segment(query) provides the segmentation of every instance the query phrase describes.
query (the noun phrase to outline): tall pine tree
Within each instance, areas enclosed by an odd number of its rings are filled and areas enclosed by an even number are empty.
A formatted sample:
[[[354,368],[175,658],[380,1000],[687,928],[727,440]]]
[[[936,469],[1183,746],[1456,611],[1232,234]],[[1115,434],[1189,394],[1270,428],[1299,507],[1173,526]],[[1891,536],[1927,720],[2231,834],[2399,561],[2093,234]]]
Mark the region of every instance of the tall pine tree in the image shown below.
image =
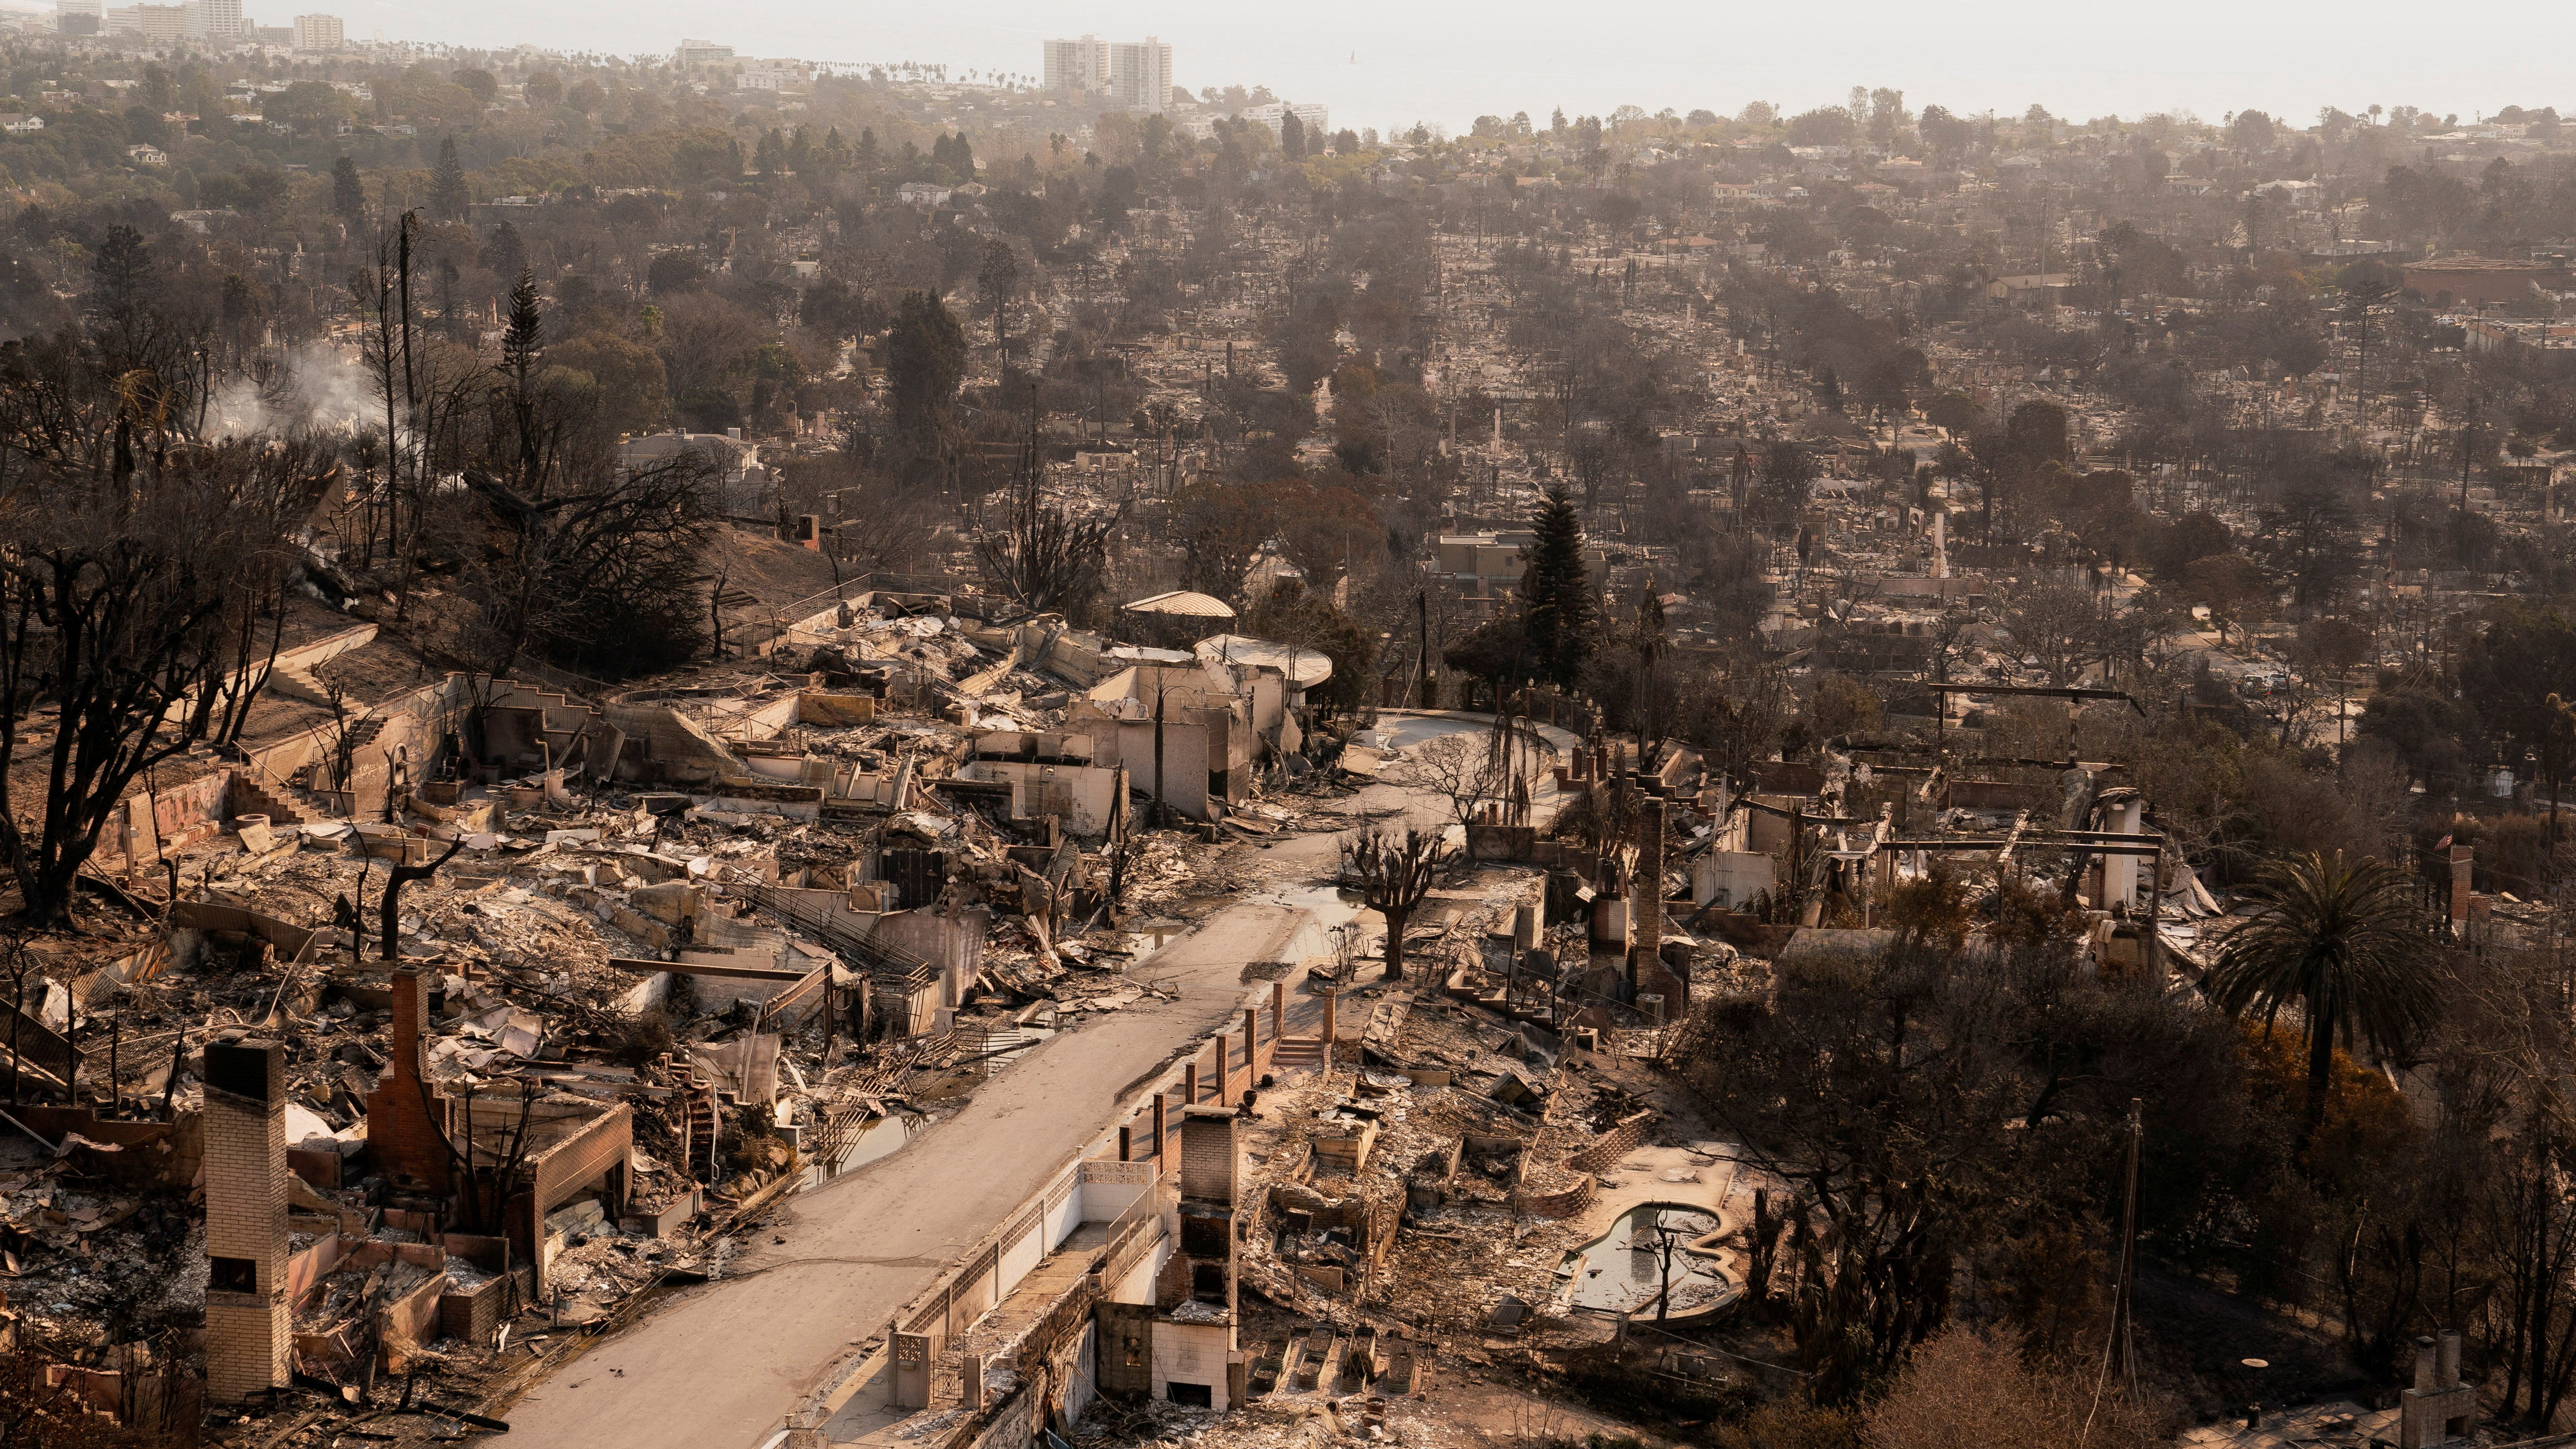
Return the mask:
[[[333,169],[333,204],[335,213],[342,219],[353,223],[362,221],[365,213],[365,190],[358,170],[351,156],[343,155],[336,159]]]
[[[1534,673],[1568,691],[1575,687],[1594,632],[1596,613],[1586,574],[1583,536],[1579,516],[1563,488],[1551,488],[1532,518],[1537,539],[1528,548],[1522,586],[1523,628]]]
[[[499,278],[516,279],[528,266],[527,249],[523,238],[510,222],[504,221],[497,224],[478,254],[478,264]]]
[[[459,157],[455,138],[449,137],[442,140],[437,164],[432,177],[430,196],[431,209],[443,220],[463,220],[470,206],[470,187]]]
[[[892,441],[909,482],[947,481],[956,429],[955,409],[966,368],[966,346],[962,328],[935,292],[916,290],[903,292],[889,336],[887,371],[890,385]]]
[[[542,308],[538,287],[532,272],[521,266],[511,292],[508,320],[502,338],[502,368],[506,376],[513,421],[518,438],[518,484],[523,491],[542,498],[543,491],[536,377],[544,346]]]

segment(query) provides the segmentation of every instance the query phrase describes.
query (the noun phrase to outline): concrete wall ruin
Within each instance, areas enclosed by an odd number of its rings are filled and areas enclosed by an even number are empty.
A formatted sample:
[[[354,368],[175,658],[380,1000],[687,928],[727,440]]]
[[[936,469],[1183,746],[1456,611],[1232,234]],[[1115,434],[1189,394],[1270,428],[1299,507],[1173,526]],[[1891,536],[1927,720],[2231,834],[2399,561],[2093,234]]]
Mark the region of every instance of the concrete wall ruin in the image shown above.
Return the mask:
[[[959,779],[1005,781],[1012,785],[1011,809],[1015,819],[1056,814],[1070,834],[1098,837],[1107,831],[1115,810],[1119,772],[1118,768],[1007,760],[977,759],[960,768]]]

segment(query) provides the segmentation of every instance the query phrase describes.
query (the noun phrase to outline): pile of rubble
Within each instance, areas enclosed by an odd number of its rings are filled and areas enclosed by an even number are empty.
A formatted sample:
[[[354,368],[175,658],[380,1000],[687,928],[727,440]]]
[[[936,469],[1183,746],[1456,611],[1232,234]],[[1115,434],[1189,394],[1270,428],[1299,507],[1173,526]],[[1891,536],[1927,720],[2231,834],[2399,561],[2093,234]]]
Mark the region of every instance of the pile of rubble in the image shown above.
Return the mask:
[[[693,670],[613,700],[586,701],[522,683],[453,676],[366,704],[370,746],[332,764],[322,733],[195,764],[182,789],[163,779],[93,866],[106,914],[79,944],[36,962],[15,1036],[0,1030],[17,1091],[0,1163],[0,1240],[12,1341],[85,1372],[205,1313],[206,1293],[236,1291],[240,1251],[206,1242],[208,1117],[244,1095],[213,1056],[258,1047],[277,1079],[261,1088],[291,1185],[274,1251],[293,1286],[288,1349],[255,1380],[341,1383],[360,1396],[392,1368],[479,1399],[544,1361],[499,1351],[628,1314],[660,1284],[719,1272],[728,1234],[799,1183],[832,1173],[874,1125],[934,1111],[1070,1019],[1119,1010],[1158,993],[1125,969],[1170,933],[1133,929],[1208,896],[1202,830],[1275,833],[1297,817],[1259,797],[1301,745],[1296,692],[1256,666],[1118,646],[1041,618],[995,625],[936,596],[861,595],[793,628],[771,654],[804,670]],[[1165,792],[1179,828],[1150,828],[1130,802],[1158,794],[1133,777],[1159,726],[1135,722],[1139,668],[1172,700],[1163,743],[1213,767]],[[230,1403],[223,1332],[209,1315],[207,1381]]]

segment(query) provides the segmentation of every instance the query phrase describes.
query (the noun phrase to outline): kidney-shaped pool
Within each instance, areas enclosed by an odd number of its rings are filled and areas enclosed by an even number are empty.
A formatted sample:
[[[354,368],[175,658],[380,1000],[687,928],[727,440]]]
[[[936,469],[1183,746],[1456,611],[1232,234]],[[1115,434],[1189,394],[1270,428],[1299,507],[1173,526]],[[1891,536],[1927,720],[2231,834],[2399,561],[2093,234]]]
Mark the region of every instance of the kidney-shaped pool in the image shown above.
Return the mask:
[[[1679,1204],[1650,1202],[1631,1207],[1603,1236],[1566,1255],[1558,1270],[1568,1280],[1563,1290],[1562,1306],[1651,1316],[1661,1302],[1666,1319],[1709,1313],[1732,1302],[1741,1290],[1720,1269],[1715,1240],[1720,1232],[1720,1218],[1708,1209]]]

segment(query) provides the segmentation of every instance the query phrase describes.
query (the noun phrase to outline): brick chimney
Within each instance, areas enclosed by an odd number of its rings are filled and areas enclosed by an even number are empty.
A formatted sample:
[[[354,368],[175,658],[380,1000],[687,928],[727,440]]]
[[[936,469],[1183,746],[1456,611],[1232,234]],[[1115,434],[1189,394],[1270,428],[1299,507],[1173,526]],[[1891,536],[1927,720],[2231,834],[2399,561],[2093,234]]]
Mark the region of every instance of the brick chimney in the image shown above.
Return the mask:
[[[402,965],[392,973],[391,1036],[392,1060],[408,1071],[417,1073],[420,1061],[421,1028],[427,1013],[427,979],[416,965]]]
[[[1649,797],[1640,801],[1636,859],[1630,891],[1633,923],[1630,954],[1630,978],[1633,986],[1646,988],[1659,961],[1662,938],[1663,866],[1666,803],[1661,799]]]
[[[2469,1443],[2477,1402],[2477,1389],[2463,1384],[2460,1377],[2460,1335],[2455,1331],[2444,1331],[2439,1338],[2417,1338],[2413,1386],[2401,1393],[2397,1442],[2401,1449],[2424,1449]]]
[[[275,1042],[236,1040],[211,1042],[205,1049],[204,1161],[209,1284],[206,1299],[206,1389],[212,1402],[233,1403],[288,1383],[292,1315],[286,1288],[288,1194],[284,1111],[287,1097],[281,1049]]]
[[[370,1151],[392,1179],[421,1182],[442,1193],[449,1186],[451,1161],[444,1135],[445,1099],[437,1087],[426,1081],[420,1044],[427,1016],[427,978],[418,967],[405,965],[392,973],[391,1057],[368,1103]]]
[[[1236,1141],[1236,1117],[1231,1110],[1204,1108],[1185,1112],[1181,1126],[1180,1194],[1185,1198],[1213,1204],[1233,1205],[1238,1197],[1239,1157]]]
[[[2450,870],[2449,920],[2454,935],[2466,931],[2469,917],[2473,875],[2473,847],[2455,844],[2451,849]]]
[[[1186,1303],[1222,1308],[1227,1315],[1226,1348],[1234,1348],[1233,1314],[1237,1306],[1236,1211],[1240,1174],[1236,1115],[1219,1107],[1195,1107],[1183,1112],[1179,1158],[1179,1242],[1156,1279],[1156,1307],[1166,1314]]]

